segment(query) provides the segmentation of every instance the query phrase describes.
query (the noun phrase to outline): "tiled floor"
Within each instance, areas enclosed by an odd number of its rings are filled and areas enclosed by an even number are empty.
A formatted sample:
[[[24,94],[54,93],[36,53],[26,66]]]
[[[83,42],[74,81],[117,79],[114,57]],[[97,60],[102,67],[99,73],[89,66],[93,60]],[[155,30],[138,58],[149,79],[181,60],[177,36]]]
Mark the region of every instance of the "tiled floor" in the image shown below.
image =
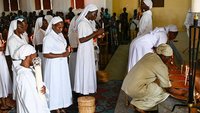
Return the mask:
[[[104,70],[109,61],[114,53],[117,47],[109,47],[107,43],[102,42],[102,43],[99,44],[100,49],[99,60],[99,70]],[[12,96],[8,97],[7,101],[6,101],[8,105],[13,106],[15,106],[15,101],[12,101],[11,97]],[[12,113],[16,113],[15,109],[5,110],[1,110],[0,108],[0,113],[9,113],[7,112]],[[9,64],[10,64],[10,60],[8,59],[9,60]],[[0,104],[1,106],[1,102]]]

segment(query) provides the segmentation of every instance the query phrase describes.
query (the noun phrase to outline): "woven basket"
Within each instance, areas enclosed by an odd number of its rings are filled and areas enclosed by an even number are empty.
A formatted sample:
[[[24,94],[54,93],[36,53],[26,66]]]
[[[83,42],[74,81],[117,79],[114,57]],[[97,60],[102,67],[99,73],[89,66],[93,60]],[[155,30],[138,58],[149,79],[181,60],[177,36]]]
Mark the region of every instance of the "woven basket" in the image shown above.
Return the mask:
[[[100,82],[108,82],[109,80],[109,73],[105,71],[97,71],[97,77]]]
[[[95,111],[95,106],[78,106],[79,112],[80,113],[94,113]]]
[[[95,97],[91,96],[81,96],[83,97],[79,97],[78,100],[78,104],[79,112],[82,113],[94,113],[95,111]]]

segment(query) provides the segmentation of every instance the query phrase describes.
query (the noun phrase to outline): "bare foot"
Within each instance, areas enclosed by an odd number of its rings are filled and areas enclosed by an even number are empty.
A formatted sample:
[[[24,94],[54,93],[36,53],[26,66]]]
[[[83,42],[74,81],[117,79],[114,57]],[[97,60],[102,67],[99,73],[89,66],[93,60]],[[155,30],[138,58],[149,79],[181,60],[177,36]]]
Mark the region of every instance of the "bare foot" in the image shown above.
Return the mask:
[[[61,113],[59,109],[58,110],[57,108],[56,113]]]
[[[60,112],[62,113],[66,113],[64,109],[60,109]]]
[[[3,110],[7,110],[12,109],[8,106],[4,105],[5,106],[1,106],[0,109]]]

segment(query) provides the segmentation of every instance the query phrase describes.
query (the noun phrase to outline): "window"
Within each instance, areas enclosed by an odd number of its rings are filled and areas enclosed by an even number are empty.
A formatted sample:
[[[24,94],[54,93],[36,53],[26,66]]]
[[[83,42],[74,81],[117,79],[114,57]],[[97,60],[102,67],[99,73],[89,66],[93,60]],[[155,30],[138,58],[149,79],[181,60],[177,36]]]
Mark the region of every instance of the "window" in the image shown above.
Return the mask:
[[[19,1],[17,0],[3,0],[4,7],[4,11],[17,11],[19,8]]]
[[[71,7],[76,8],[74,9],[79,9],[79,8],[83,9],[84,7],[84,0],[71,0]]]
[[[51,9],[51,1],[49,0],[35,0],[35,9],[37,10],[50,9]]]
[[[41,4],[40,0],[35,0],[35,8],[36,10],[40,10],[41,8]]]
[[[51,9],[51,4],[50,0],[43,0],[43,8],[46,9]]]

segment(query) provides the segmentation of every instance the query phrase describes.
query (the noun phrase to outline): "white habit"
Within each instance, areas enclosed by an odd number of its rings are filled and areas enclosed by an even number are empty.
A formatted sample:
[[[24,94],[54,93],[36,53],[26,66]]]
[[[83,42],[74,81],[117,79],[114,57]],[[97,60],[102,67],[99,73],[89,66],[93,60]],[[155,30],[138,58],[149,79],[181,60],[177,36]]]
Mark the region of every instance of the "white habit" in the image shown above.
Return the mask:
[[[149,10],[144,12],[143,13],[143,14],[139,22],[139,31],[137,35],[137,36],[144,35],[150,32],[151,30],[152,32],[152,14],[151,10]]]
[[[70,106],[72,103],[72,95],[70,79],[69,74],[68,62],[68,58],[66,57],[60,57],[58,58],[45,58],[44,81],[46,85],[49,90],[49,94],[48,97],[49,101],[48,103],[50,110],[54,110],[60,108],[64,108]],[[56,54],[60,54],[66,51],[67,43],[62,33],[57,34],[52,30],[44,37],[43,44],[43,54],[47,54],[51,53]]]
[[[95,60],[94,50],[93,39],[91,39],[83,43],[79,43],[79,45],[77,53],[77,60],[75,74],[74,87],[74,91],[81,94],[86,95],[91,93],[95,93],[97,89],[96,73]],[[94,23],[85,18],[89,11],[95,11],[99,9],[94,5],[92,4],[88,4],[82,12],[77,19],[78,25],[78,38],[82,38],[91,35],[94,31]]]
[[[0,52],[0,98],[4,98],[8,96],[8,94],[11,94],[12,92],[12,84],[8,68],[6,60],[3,52],[1,50]]]
[[[143,36],[140,36],[134,39],[131,43],[129,48],[129,52],[128,67],[128,73],[134,65],[146,54],[151,52],[152,53],[154,52],[153,47],[157,47],[162,43],[166,43],[168,39],[168,38],[165,31],[161,31],[154,33],[150,33]]]
[[[16,98],[17,106],[17,113],[50,113],[50,111],[47,105],[47,102],[41,101],[43,100],[39,97],[39,93],[37,91],[36,86],[36,82],[34,74],[32,69],[23,67],[21,66],[17,66],[16,70],[17,70],[16,84],[17,94],[17,100]]]

